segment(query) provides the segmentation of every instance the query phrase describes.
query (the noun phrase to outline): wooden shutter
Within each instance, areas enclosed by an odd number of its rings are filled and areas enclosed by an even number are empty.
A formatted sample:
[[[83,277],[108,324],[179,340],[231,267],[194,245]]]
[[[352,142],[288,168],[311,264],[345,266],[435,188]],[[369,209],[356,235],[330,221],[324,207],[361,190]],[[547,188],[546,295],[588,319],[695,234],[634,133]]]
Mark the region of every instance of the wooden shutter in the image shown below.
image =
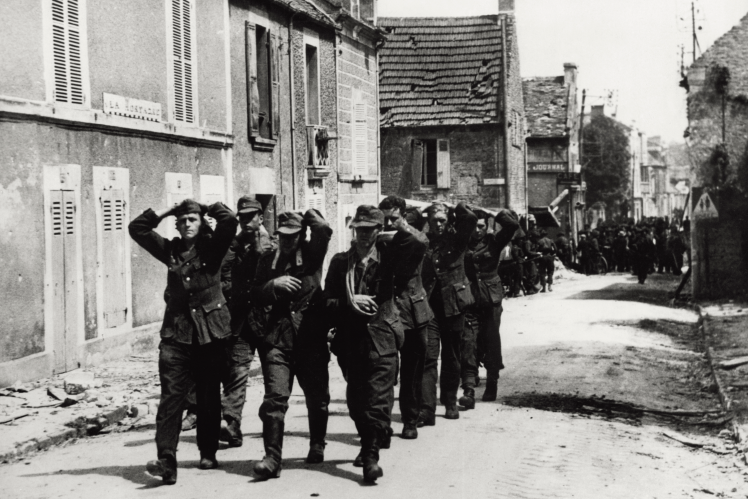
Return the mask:
[[[256,43],[256,25],[247,21],[245,23],[245,46],[247,81],[248,132],[250,138],[259,136],[260,132],[259,127],[259,121],[260,101],[257,78]]]
[[[173,95],[174,103],[174,121],[189,123],[195,123],[194,110],[194,97],[193,93],[194,71],[194,65],[192,55],[192,5],[191,0],[171,0],[172,42],[173,81],[174,85]]]
[[[127,314],[126,273],[125,250],[126,246],[125,223],[125,206],[124,193],[120,188],[101,191],[102,229],[103,298],[104,305],[103,316],[106,328],[111,328],[126,323]]]
[[[368,153],[367,149],[368,139],[367,112],[366,102],[360,89],[353,89],[353,121],[352,125],[353,135],[353,174],[363,175],[368,173]]]
[[[450,188],[451,183],[450,174],[450,163],[449,140],[445,139],[439,139],[437,142],[437,188]]]
[[[307,209],[316,209],[321,213],[324,218],[325,212],[324,193],[314,193],[310,191],[307,195]]]
[[[277,37],[276,34],[271,32],[270,35],[270,45],[269,64],[270,82],[271,118],[270,122],[271,138],[277,139],[280,129],[280,80],[279,76],[280,62]]]
[[[83,91],[83,74],[81,56],[81,41],[79,0],[52,0],[52,33],[53,49],[54,101],[75,104],[84,104],[85,98]]]
[[[419,140],[413,140],[413,146],[411,167],[412,181],[411,180],[412,190],[419,190],[424,181],[423,177],[425,156],[424,151],[424,143]]]
[[[64,240],[63,197],[63,191],[50,191],[52,233],[51,240],[51,278],[52,294],[50,331],[54,339],[54,349],[55,371],[60,372],[65,371],[65,336],[64,332],[65,316],[65,263]]]

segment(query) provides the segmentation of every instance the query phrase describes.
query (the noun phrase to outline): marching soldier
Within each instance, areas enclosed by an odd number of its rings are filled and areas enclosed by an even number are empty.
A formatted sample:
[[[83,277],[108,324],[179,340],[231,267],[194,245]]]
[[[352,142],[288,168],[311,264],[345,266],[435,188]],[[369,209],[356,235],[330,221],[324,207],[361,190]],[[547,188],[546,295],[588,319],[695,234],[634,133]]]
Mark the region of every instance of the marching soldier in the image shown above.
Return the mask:
[[[254,340],[256,336],[251,325],[250,313],[255,309],[249,294],[259,259],[262,254],[276,247],[263,226],[262,206],[257,200],[247,197],[243,197],[238,200],[237,213],[241,230],[232,243],[229,253],[232,257],[228,263],[230,279],[224,280],[223,292],[227,299],[229,308],[231,312],[233,336],[228,345],[226,368],[222,377],[223,389],[223,417],[227,424],[220,438],[227,442],[230,448],[242,446],[241,418],[246,399],[246,387],[251,363],[255,349]]]
[[[399,224],[394,232],[380,233],[385,221],[384,213],[373,206],[359,206],[351,225],[355,231],[355,241],[350,250],[333,256],[327,276],[325,290],[328,305],[337,319],[335,340],[335,351],[347,358],[347,402],[350,414],[361,437],[362,448],[353,465],[362,466],[365,482],[374,482],[384,474],[379,463],[379,451],[388,436],[391,414],[390,397],[397,376],[398,362],[398,351],[406,340],[401,318],[403,314],[397,305],[398,287],[408,282],[418,267],[427,248],[426,242],[411,227]]]
[[[552,292],[553,277],[555,266],[555,256],[557,249],[555,243],[548,237],[545,230],[541,230],[540,237],[536,243],[537,250],[541,256],[538,260],[538,266],[540,274],[540,283],[542,287],[541,292],[546,292],[547,285],[547,291]]]
[[[405,330],[405,340],[400,354],[401,358],[399,402],[403,426],[402,439],[417,439],[417,427],[420,405],[420,398],[428,338],[428,324],[434,316],[428,302],[421,278],[421,271],[425,248],[429,245],[426,235],[411,226],[405,219],[406,207],[404,199],[396,196],[389,196],[379,203],[379,209],[383,211],[386,231],[404,230],[408,232],[413,240],[411,244],[423,246],[423,251],[412,251],[409,256],[413,261],[402,262],[404,268],[409,269],[409,274],[398,273],[395,277],[395,300],[400,312],[400,318]],[[399,260],[407,257],[403,254],[397,254]],[[416,212],[416,219],[421,218],[420,213]]]
[[[307,458],[307,463],[319,463],[323,461],[330,399],[329,390],[327,331],[324,318],[324,300],[321,287],[322,267],[332,233],[330,226],[315,210],[309,209],[303,217],[296,212],[284,212],[278,218],[279,248],[274,251],[268,251],[260,257],[250,295],[252,301],[265,307],[264,327],[257,341],[266,391],[259,413],[263,424],[264,458],[254,466],[255,475],[263,479],[280,477],[285,414],[289,407],[288,403],[295,375],[305,394],[310,432],[310,448]],[[306,229],[310,229],[311,237],[306,241]]]
[[[466,315],[466,320],[478,327],[478,342],[486,346],[484,361],[487,373],[486,386],[482,401],[496,401],[499,371],[504,368],[501,349],[500,324],[502,311],[503,285],[498,274],[499,258],[504,247],[509,244],[519,226],[518,217],[507,210],[503,209],[495,216],[495,222],[501,226],[501,230],[492,234],[486,234],[487,213],[480,210],[475,211],[478,221],[470,241],[469,248],[470,253],[468,274],[471,278],[471,289],[475,302]],[[459,401],[461,406],[471,409],[475,407],[475,396],[474,392],[475,380],[463,367],[463,396]],[[474,370],[477,375],[477,362],[473,359]]]
[[[422,387],[421,408],[418,426],[430,426],[435,424],[437,377],[440,383],[440,401],[446,408],[445,419],[458,419],[457,396],[461,374],[461,344],[464,327],[464,314],[468,307],[474,303],[469,281],[465,273],[465,256],[471,236],[476,227],[477,219],[474,213],[463,203],[458,204],[452,213],[444,203],[436,202],[427,208],[429,228],[429,248],[426,254],[422,275],[424,287],[429,296],[429,304],[436,317],[429,323],[428,347]],[[441,373],[436,372],[441,345]]]
[[[221,265],[236,232],[237,222],[232,212],[220,203],[213,204],[209,209],[192,200],[186,200],[175,207],[155,211],[148,209],[129,224],[130,236],[143,248],[168,267],[167,288],[168,302],[161,331],[159,362],[159,374],[161,385],[161,399],[156,419],[157,459],[147,463],[147,469],[150,474],[162,477],[164,484],[175,484],[177,477],[177,465],[176,454],[181,426],[182,411],[191,387],[196,384],[197,406],[197,441],[201,456],[199,467],[203,469],[214,469],[219,465],[216,459],[221,417],[220,370],[215,367],[223,364],[226,339],[231,335],[230,316],[221,288]],[[180,236],[169,241],[155,231],[162,219],[174,214]],[[205,218],[206,214],[217,221],[215,230],[211,230]]]

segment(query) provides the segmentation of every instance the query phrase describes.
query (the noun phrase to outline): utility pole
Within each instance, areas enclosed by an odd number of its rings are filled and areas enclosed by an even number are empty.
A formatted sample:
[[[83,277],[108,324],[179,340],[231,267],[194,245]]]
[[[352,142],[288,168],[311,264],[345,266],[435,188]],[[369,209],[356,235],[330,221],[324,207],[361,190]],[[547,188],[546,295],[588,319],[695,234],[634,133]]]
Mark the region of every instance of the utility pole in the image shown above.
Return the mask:
[[[697,39],[696,35],[695,16],[695,6],[693,1],[691,2],[692,24],[692,62],[696,62],[696,51]]]
[[[581,183],[576,196],[572,196],[570,202],[570,217],[572,233],[572,240],[574,248],[576,248],[578,243],[578,223],[576,213],[577,210],[576,205],[583,200],[583,196],[581,187]],[[582,158],[583,152],[583,132],[585,111],[586,89],[582,89],[582,98],[580,118],[578,140],[580,171],[580,182],[584,178],[582,174],[584,167],[584,163]],[[573,260],[576,260],[576,250],[573,256]]]

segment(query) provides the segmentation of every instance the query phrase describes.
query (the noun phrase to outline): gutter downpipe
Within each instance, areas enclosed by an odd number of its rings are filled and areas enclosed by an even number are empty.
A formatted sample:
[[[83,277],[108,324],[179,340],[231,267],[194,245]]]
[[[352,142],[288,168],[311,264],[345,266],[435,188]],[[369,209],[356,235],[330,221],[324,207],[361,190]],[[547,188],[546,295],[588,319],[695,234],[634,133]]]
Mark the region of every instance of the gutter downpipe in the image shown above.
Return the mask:
[[[288,31],[289,76],[290,90],[290,107],[291,129],[291,162],[292,174],[291,178],[292,182],[292,210],[297,210],[296,177],[296,165],[295,114],[296,110],[295,101],[295,93],[293,55],[293,21],[298,12],[293,12],[289,18]]]
[[[508,125],[507,120],[508,116],[507,105],[508,77],[507,79],[507,50],[506,45],[507,41],[506,34],[506,16],[499,14],[502,33],[502,82],[503,92],[502,99],[503,115],[502,119],[504,154],[505,200],[506,204],[506,208],[511,208],[511,201],[509,185],[509,154]]]

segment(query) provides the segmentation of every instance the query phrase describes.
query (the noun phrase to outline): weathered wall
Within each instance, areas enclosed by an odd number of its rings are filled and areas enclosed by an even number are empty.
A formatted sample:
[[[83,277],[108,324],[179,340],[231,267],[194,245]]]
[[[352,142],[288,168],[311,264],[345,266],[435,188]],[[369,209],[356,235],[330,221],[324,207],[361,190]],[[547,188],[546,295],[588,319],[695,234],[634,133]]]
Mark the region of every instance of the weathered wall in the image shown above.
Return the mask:
[[[694,193],[700,193],[699,186],[712,197],[719,211],[719,218],[715,220],[703,220],[694,216],[691,228],[693,271],[693,293],[695,298],[716,298],[731,297],[748,292],[748,201],[745,196],[748,191],[748,96],[731,94],[729,86],[725,104],[725,151],[729,162],[724,169],[715,165],[713,158],[718,145],[723,142],[722,97],[717,92],[709,69],[703,86],[696,87],[697,91],[691,93],[688,98],[688,113],[690,125],[689,152],[694,178]],[[692,204],[699,199],[693,195]]]
[[[307,205],[308,180],[307,159],[305,75],[304,27],[313,31],[319,36],[319,53],[321,126],[327,126],[330,135],[337,136],[337,91],[335,41],[335,33],[333,29],[323,27],[315,23],[305,22],[297,17],[294,21],[293,37],[295,118],[296,162],[296,180],[297,208],[304,209]],[[321,181],[324,190],[325,208],[325,217],[334,230],[330,248],[337,248],[337,217],[338,195],[336,182],[338,158],[338,146],[334,139],[328,143],[330,167],[333,171],[330,177]]]
[[[407,198],[428,201],[439,199],[455,202],[463,201],[477,205],[492,207],[504,206],[504,200],[500,198],[500,186],[484,185],[484,178],[494,179],[500,176],[500,166],[495,139],[500,132],[500,126],[485,126],[457,127],[381,128],[382,144],[382,195],[398,194]],[[441,139],[450,140],[451,184],[450,189],[429,189],[413,190],[410,185],[412,153],[412,140],[417,139]]]
[[[519,213],[526,213],[528,203],[526,197],[527,188],[526,184],[524,126],[524,102],[520,69],[519,45],[516,21],[513,16],[506,16],[507,60],[507,92],[506,97],[507,101],[506,118],[509,119],[512,127],[521,127],[522,133],[519,145],[513,145],[511,138],[512,134],[511,126],[509,131],[508,172],[506,179],[509,197],[508,203],[509,207]],[[512,111],[518,112],[521,120],[517,123],[511,123]]]
[[[22,2],[9,1],[0,3],[0,84],[1,94],[32,100],[45,100],[46,90],[44,76],[43,34],[41,21],[42,17],[42,2]]]
[[[7,305],[0,312],[0,323],[12,325],[0,331],[0,362],[44,351],[44,311],[43,307],[45,256],[42,167],[48,165],[76,164],[81,166],[81,216],[85,338],[92,339],[98,336],[96,297],[97,247],[96,196],[93,190],[93,166],[115,166],[128,168],[130,172],[130,199],[129,214],[131,219],[149,207],[156,209],[166,206],[165,172],[192,173],[195,198],[200,193],[199,174],[225,175],[219,150],[193,147],[133,137],[115,136],[100,132],[75,130],[30,122],[1,122],[0,149],[4,150],[1,181],[4,191],[0,199],[3,223],[12,223],[2,234],[0,242],[6,267],[15,269],[0,276],[0,295]],[[133,327],[161,321],[164,311],[163,293],[166,272],[163,266],[133,242],[132,255]]]

